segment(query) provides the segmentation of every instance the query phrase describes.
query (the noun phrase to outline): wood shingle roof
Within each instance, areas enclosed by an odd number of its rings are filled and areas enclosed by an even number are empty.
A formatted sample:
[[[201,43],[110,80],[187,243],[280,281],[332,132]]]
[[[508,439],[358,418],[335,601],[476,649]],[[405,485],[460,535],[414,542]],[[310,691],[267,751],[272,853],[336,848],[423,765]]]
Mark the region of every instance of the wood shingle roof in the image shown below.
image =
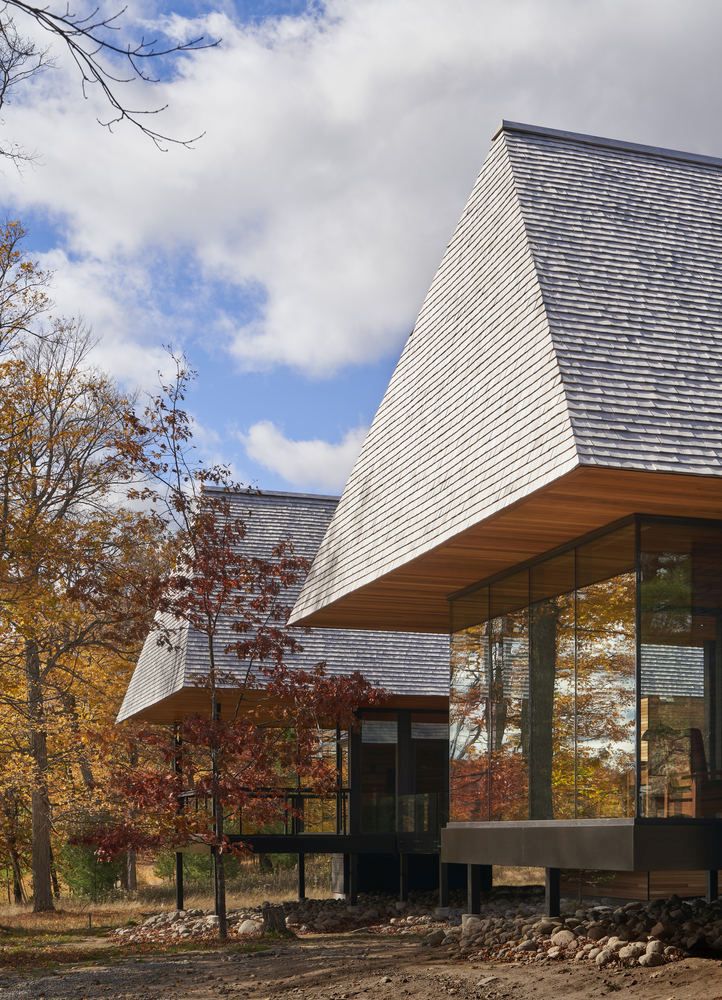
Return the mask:
[[[686,475],[694,484],[683,488],[703,499],[678,511],[706,516],[719,507],[722,448],[722,160],[505,122],[497,134],[427,295],[291,618],[295,622],[445,629],[445,599],[449,592],[631,512],[677,512],[670,498]],[[558,490],[556,501],[543,505],[544,491]],[[593,514],[590,496],[601,498]]]
[[[404,633],[322,629],[298,630],[302,652],[286,657],[287,665],[308,669],[325,660],[329,673],[344,675],[359,671],[371,682],[386,689],[391,694],[409,698],[448,697],[449,654],[447,637]],[[247,532],[244,544],[249,555],[269,559],[275,544],[290,537],[297,555],[312,560],[330,522],[339,498],[302,494],[249,491],[229,494],[234,515],[245,522]],[[118,722],[139,715],[149,721],[166,721],[166,706],[185,692],[199,692],[198,685],[207,672],[205,638],[185,625],[179,625],[171,647],[158,645],[158,632],[148,636],[131,679],[118,716]],[[228,683],[231,676],[244,677],[246,666],[232,653],[220,652],[218,668]],[[219,649],[239,638],[228,618],[220,622]],[[291,607],[301,588],[300,582],[283,596]]]

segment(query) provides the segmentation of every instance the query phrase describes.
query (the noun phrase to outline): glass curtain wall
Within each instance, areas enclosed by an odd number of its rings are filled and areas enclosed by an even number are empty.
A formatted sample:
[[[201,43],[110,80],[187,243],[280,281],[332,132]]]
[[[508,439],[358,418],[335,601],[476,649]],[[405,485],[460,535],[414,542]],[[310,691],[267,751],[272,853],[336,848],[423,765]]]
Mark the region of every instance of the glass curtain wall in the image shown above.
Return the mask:
[[[640,525],[640,662],[640,814],[647,817],[722,818],[722,742],[720,730],[722,711],[719,677],[722,634],[722,527],[718,523],[647,521]]]
[[[384,833],[396,831],[396,782],[398,723],[394,715],[369,712],[363,716],[361,723],[361,828],[363,833]]]
[[[635,530],[632,524],[468,593],[452,601],[452,623],[450,737],[450,817],[452,821],[588,818],[635,815],[635,589]]]

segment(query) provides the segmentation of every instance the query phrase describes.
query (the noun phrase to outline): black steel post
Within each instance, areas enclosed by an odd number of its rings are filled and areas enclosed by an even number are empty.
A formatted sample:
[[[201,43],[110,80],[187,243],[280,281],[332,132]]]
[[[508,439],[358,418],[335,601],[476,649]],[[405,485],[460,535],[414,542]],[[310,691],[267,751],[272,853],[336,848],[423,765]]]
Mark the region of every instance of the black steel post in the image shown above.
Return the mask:
[[[341,729],[337,723],[335,736],[336,740],[336,834],[341,835],[345,833],[343,798],[343,752],[341,740]]]
[[[175,898],[177,910],[184,910],[184,881],[183,858],[183,853],[179,851],[175,853]]]
[[[398,833],[415,833],[414,824],[415,812],[412,799],[415,789],[414,758],[411,731],[411,711],[407,709],[399,709],[397,719],[396,787],[396,814],[397,818],[396,827]]]
[[[545,868],[545,912],[548,917],[556,917],[560,915],[561,898],[560,875],[560,868]]]
[[[480,889],[482,893],[488,893],[491,891],[493,884],[493,867],[490,865],[480,865]]]
[[[350,896],[350,854],[343,854],[343,895],[348,900]]]
[[[467,913],[478,915],[481,911],[481,870],[482,866],[470,863],[467,867]]]
[[[404,902],[408,901],[409,891],[409,882],[408,859],[408,855],[404,853],[399,853],[399,901]]]
[[[354,854],[349,854],[349,869],[348,902],[352,905],[357,905],[358,901],[358,855]]]
[[[361,817],[362,800],[361,796],[362,784],[362,745],[361,720],[359,720],[354,728],[349,733],[349,784],[350,788],[349,797],[349,834],[359,834],[362,828]]]
[[[304,901],[306,897],[305,870],[305,854],[299,852],[298,857],[298,897],[299,901]]]
[[[177,851],[175,855],[175,892],[176,910],[184,910],[184,880],[183,857],[182,852]],[[182,776],[182,740],[178,723],[174,728],[174,745],[173,770],[175,774]],[[183,810],[183,800],[180,796],[177,803],[177,809],[179,813]]]
[[[715,902],[719,897],[719,887],[718,872],[715,868],[714,870],[708,870],[706,874],[706,900],[709,902]]]
[[[448,908],[449,904],[449,880],[448,865],[439,859],[439,908]]]

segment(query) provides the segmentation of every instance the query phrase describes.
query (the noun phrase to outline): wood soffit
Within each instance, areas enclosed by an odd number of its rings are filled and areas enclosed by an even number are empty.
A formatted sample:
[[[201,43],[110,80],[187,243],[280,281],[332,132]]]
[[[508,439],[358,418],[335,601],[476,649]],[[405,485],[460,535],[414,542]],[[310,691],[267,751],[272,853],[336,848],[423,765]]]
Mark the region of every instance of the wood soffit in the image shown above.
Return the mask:
[[[206,715],[209,711],[209,693],[206,688],[200,686],[184,688],[159,702],[149,706],[132,717],[132,722],[166,725],[175,723],[193,714]],[[448,712],[448,697],[438,696],[393,696],[383,703],[383,710],[399,708],[434,710]],[[221,707],[221,718],[230,718],[235,713],[238,703],[238,692],[230,689],[219,691],[218,697]],[[272,701],[266,697],[266,704],[260,709],[258,717],[260,722],[272,724],[274,720],[273,705]],[[255,706],[259,699],[259,693],[255,692],[245,696],[246,704]]]
[[[449,631],[449,596],[457,591],[524,562],[625,517],[640,514],[709,518],[722,518],[722,477],[649,472],[585,466],[579,467],[509,507],[464,530],[419,557],[303,618],[298,624],[315,627],[444,632]]]

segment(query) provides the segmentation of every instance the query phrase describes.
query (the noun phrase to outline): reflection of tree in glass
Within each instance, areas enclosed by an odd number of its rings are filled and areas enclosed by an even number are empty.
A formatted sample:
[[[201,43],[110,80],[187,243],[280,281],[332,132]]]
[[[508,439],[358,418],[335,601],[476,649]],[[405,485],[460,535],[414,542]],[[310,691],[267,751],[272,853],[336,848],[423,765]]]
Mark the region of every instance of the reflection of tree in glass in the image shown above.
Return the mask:
[[[488,689],[484,651],[486,642],[480,625],[457,633],[452,637],[451,660],[452,696],[450,702],[450,796],[451,816],[458,820],[488,820],[488,789],[489,777],[487,752],[488,748]]]
[[[635,674],[636,670],[635,631],[635,577],[632,572],[593,584],[577,592],[577,693],[576,697],[577,755],[577,815],[590,817],[630,815],[633,811],[633,777],[635,758]]]

